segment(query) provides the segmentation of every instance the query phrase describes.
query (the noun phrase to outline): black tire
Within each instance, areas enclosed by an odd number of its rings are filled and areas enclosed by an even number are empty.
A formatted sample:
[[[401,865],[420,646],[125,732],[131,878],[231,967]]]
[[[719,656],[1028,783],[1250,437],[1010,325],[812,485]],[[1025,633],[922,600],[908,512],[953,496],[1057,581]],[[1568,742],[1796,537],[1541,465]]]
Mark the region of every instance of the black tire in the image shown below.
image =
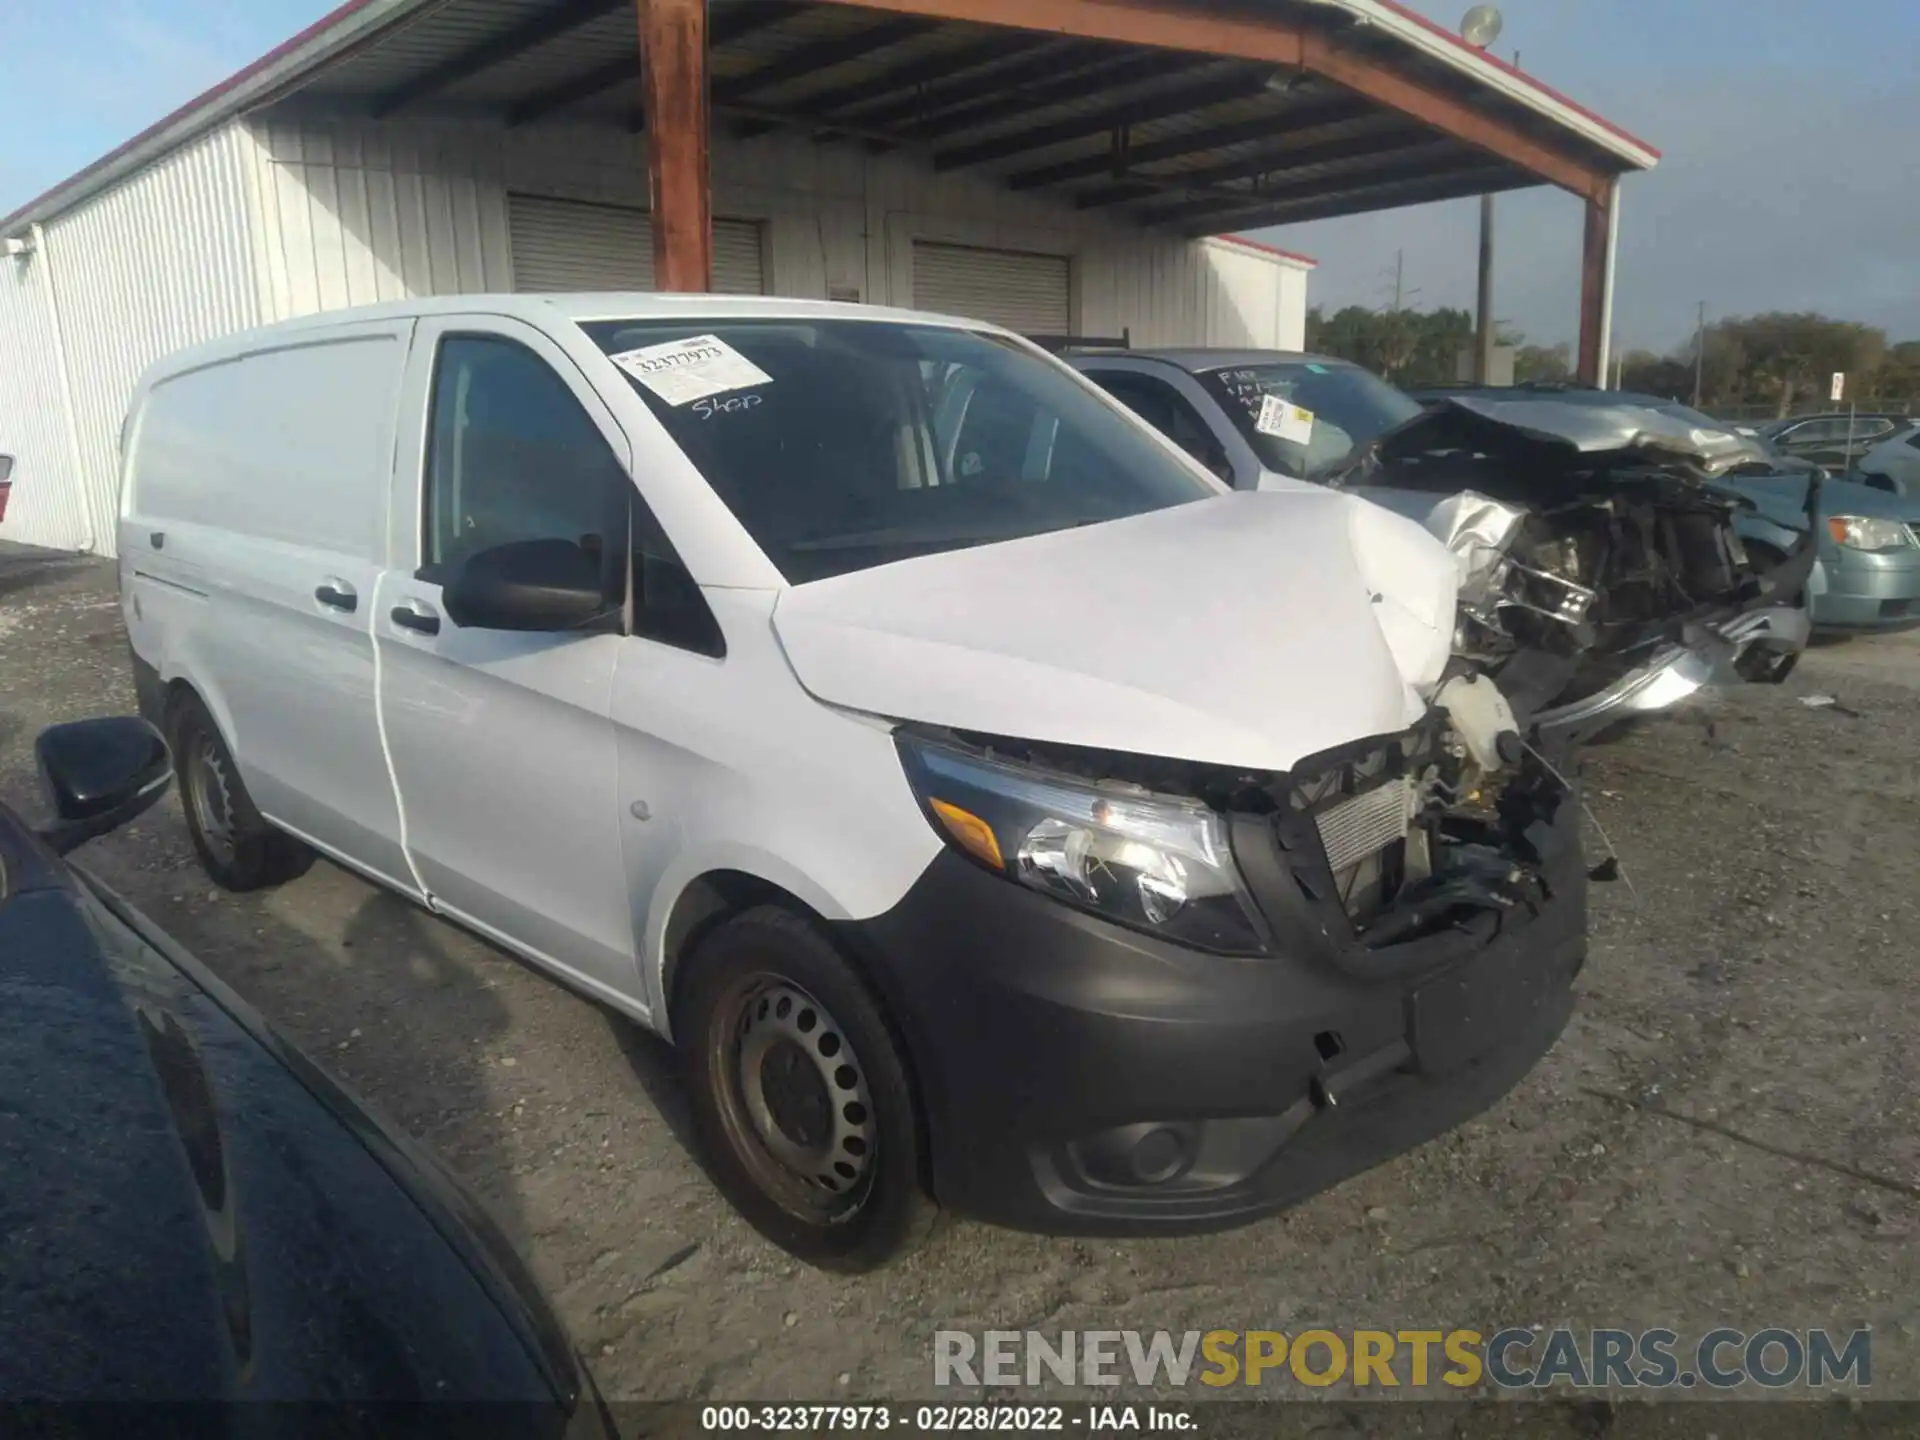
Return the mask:
[[[167,727],[181,803],[194,849],[210,877],[224,889],[243,892],[276,885],[298,877],[311,867],[315,857],[310,847],[266,823],[249,796],[230,751],[210,713],[198,696],[184,690],[170,708]]]
[[[721,924],[690,956],[674,1004],[674,1026],[696,1132],[711,1174],[723,1193],[758,1231],[796,1257],[826,1269],[857,1273],[879,1267],[922,1242],[938,1212],[923,1184],[924,1136],[900,1043],[868,987],[825,935],[800,915],[776,906],[762,906]]]

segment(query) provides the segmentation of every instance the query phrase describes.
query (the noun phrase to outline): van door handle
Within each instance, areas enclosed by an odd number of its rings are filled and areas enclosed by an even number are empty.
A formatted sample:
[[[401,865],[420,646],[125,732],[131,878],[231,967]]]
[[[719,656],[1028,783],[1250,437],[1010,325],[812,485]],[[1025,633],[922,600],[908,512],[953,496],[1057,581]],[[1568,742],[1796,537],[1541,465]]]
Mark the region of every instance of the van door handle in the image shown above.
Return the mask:
[[[426,635],[436,635],[440,629],[440,617],[417,601],[409,601],[390,610],[390,619],[396,625]]]
[[[163,548],[166,536],[164,532],[160,531],[156,531],[149,533],[150,547],[157,550]]]
[[[314,590],[314,597],[320,604],[349,613],[357,608],[357,596],[352,586],[343,580],[329,576]]]

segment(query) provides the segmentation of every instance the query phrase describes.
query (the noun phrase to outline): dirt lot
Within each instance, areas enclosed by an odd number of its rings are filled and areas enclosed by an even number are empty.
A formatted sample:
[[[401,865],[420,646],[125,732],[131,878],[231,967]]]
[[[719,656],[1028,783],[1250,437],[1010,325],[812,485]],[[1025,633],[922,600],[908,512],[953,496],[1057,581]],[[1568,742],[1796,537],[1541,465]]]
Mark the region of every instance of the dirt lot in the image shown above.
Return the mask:
[[[668,1056],[628,1025],[491,948],[325,863],[281,892],[241,898],[214,891],[191,857],[175,800],[85,853],[96,870],[202,957],[300,1044],[443,1155],[490,1204],[539,1271],[609,1394],[631,1398],[916,1396],[930,1393],[932,1329],[1203,1328],[1602,1326],[1874,1326],[1874,1393],[1920,1399],[1920,898],[1920,637],[1886,637],[1812,650],[1785,688],[1741,690],[1593,755],[1588,796],[1632,883],[1596,887],[1593,948],[1574,1025],[1543,1065],[1496,1110],[1461,1131],[1278,1218],[1226,1236],[1150,1243],[1053,1241],[956,1222],[910,1262],[868,1279],[835,1279],[792,1264],[731,1215],[690,1157]],[[47,722],[134,708],[110,565],[0,548],[0,797],[36,815],[30,739]],[[1839,697],[1846,711],[1798,703],[1816,692]]]

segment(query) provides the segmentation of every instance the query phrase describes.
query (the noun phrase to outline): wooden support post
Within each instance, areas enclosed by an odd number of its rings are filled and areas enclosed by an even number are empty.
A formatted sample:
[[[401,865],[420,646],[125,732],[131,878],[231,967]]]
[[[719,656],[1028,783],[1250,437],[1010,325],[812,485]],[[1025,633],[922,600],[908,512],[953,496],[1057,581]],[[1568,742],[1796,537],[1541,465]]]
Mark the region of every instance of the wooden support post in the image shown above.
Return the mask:
[[[706,292],[712,289],[712,255],[706,0],[637,0],[652,217],[655,287],[661,291]]]
[[[1617,180],[1596,197],[1586,201],[1582,262],[1577,378],[1588,385],[1604,386],[1610,341],[1617,226]]]

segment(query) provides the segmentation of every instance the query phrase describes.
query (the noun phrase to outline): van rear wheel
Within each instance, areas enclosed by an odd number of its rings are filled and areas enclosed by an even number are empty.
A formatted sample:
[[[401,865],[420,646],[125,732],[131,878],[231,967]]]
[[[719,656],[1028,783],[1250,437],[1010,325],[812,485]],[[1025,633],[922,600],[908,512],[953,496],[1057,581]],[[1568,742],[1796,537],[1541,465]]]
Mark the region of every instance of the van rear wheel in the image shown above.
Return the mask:
[[[204,868],[216,883],[231,891],[248,891],[279,884],[303,874],[313,864],[314,852],[303,843],[267,824],[252,801],[226,744],[204,703],[190,693],[183,693],[172,709],[168,729],[180,794],[191,841]]]
[[[692,955],[674,1014],[694,1125],[714,1179],[733,1204],[763,1235],[801,1259],[828,1269],[857,1273],[879,1267],[922,1241],[938,1213],[921,1180],[924,1139],[900,1046],[863,980],[818,930],[798,915],[770,905],[746,912],[716,929]]]

